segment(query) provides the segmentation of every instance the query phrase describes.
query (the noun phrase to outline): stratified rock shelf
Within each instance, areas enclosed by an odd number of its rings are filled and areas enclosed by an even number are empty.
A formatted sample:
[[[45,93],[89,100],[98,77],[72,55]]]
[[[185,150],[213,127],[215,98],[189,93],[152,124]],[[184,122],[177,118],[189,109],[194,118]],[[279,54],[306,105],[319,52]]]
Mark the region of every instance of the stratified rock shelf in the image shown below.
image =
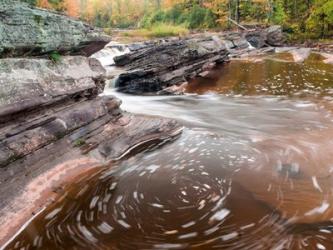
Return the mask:
[[[218,63],[222,63],[228,59],[228,52],[222,44],[210,37],[208,38],[183,40],[167,42],[160,44],[151,44],[133,52],[113,58],[117,66],[125,66],[127,72],[120,74],[116,82],[116,86],[120,91],[135,94],[140,94],[150,92],[157,92],[174,85],[179,85],[196,76],[205,71],[205,68],[212,67]]]

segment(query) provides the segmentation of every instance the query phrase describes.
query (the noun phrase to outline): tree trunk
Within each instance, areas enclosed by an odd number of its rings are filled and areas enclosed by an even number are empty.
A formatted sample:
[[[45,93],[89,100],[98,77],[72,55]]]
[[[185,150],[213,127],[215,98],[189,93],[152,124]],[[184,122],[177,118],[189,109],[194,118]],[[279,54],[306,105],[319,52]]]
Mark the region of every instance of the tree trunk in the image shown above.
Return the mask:
[[[156,0],[156,7],[159,11],[161,8],[161,0]]]
[[[236,0],[236,22],[239,23],[240,21],[240,0]]]

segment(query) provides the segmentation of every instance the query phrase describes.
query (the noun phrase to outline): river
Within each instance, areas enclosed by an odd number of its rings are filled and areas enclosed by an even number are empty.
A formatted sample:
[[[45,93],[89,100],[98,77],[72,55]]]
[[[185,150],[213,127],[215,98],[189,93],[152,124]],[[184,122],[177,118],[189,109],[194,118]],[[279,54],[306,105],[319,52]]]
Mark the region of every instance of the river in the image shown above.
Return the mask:
[[[302,64],[294,63],[287,53],[253,60],[235,60],[215,70],[206,78],[195,79],[190,83],[185,96],[135,96],[118,93],[113,89],[107,89],[104,94],[116,95],[123,101],[122,110],[141,114],[162,116],[176,119],[184,125],[184,132],[175,140],[149,146],[144,152],[81,176],[61,196],[54,204],[46,208],[25,226],[4,249],[252,249],[333,249],[333,96],[333,67],[320,61],[319,56],[314,54]]]

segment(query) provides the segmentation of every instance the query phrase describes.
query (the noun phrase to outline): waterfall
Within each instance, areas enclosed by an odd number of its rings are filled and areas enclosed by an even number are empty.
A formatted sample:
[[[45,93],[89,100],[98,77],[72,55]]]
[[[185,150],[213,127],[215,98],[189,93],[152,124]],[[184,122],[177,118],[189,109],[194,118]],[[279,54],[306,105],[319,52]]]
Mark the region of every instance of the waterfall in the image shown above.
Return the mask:
[[[93,58],[95,58],[101,62],[102,66],[107,67],[107,66],[111,66],[115,64],[114,59],[117,56],[119,56],[130,52],[129,48],[126,45],[117,43],[118,42],[111,42],[105,46],[105,48],[99,51],[91,56]]]

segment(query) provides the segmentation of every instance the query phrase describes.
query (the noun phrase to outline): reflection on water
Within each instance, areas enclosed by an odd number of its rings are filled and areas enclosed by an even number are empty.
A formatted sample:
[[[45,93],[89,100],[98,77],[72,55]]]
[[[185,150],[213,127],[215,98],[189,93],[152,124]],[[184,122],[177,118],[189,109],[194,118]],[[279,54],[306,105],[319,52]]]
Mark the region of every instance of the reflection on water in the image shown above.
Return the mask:
[[[179,97],[138,97],[120,94],[110,90],[106,93],[117,94],[124,101],[123,109],[133,112],[165,116],[178,119],[187,127],[179,139],[152,151],[140,154],[111,166],[106,166],[92,174],[82,176],[68,188],[62,197],[38,216],[8,245],[6,249],[237,249],[333,249],[333,145],[332,100],[329,93],[333,70],[307,62],[299,65],[278,61],[268,60],[260,63],[231,62],[222,74],[221,79],[209,86],[199,81],[190,86],[191,92],[207,93],[203,95],[190,95]],[[321,94],[314,97],[293,95],[305,89]],[[266,96],[262,94],[283,94],[288,85],[288,96]],[[262,89],[276,85],[282,86],[268,92]],[[212,91],[231,94],[224,95],[205,92]],[[290,71],[298,71],[295,77]],[[315,88],[306,88],[307,83]],[[243,89],[241,82],[247,83]],[[248,96],[239,96],[240,92]],[[257,72],[251,75],[248,71]]]

